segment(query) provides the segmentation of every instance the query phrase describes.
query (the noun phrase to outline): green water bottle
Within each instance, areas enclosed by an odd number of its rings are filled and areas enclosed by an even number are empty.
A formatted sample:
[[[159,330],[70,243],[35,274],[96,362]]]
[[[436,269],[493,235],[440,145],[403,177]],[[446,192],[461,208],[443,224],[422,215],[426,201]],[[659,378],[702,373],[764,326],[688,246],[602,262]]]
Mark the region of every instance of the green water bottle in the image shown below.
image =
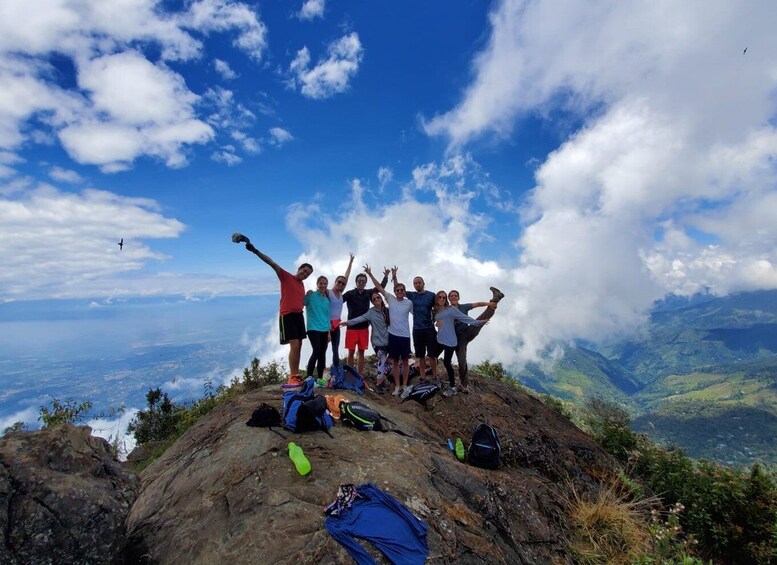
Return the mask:
[[[455,445],[455,453],[457,457],[461,461],[465,461],[465,449],[461,438],[457,438]]]
[[[300,475],[307,475],[311,470],[311,464],[300,447],[293,442],[289,442],[288,447],[289,455]]]

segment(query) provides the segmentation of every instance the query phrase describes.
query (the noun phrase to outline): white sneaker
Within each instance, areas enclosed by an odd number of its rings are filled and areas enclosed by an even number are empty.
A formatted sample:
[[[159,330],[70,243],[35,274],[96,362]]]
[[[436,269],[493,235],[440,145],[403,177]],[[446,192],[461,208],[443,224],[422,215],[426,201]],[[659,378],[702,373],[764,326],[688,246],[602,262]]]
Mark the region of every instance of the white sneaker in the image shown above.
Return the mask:
[[[397,386],[398,387],[395,387],[392,393],[392,396],[398,396],[402,394],[403,390],[402,388]]]
[[[458,392],[456,387],[451,387],[447,389],[442,393],[443,397],[449,397],[454,395]]]
[[[412,384],[407,386],[404,390],[401,395],[401,397],[403,400],[407,399],[410,394],[411,394],[413,389],[413,385]]]

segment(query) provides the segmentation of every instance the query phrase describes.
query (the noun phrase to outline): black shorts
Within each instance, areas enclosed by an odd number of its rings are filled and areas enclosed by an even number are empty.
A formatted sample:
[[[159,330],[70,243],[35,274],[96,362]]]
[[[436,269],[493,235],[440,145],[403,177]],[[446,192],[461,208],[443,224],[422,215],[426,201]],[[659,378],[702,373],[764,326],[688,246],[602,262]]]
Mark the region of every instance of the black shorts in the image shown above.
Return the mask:
[[[304,316],[302,312],[296,312],[279,316],[280,342],[283,345],[287,344],[292,340],[304,340],[306,337],[306,332]]]
[[[427,344],[427,356],[431,358],[437,358],[441,355],[445,348],[446,347],[438,343],[435,336],[434,342]]]
[[[418,330],[413,331],[413,339],[416,358],[420,360],[427,356],[427,349],[428,351],[428,355],[432,357],[439,355],[438,346],[436,336],[436,332],[434,328],[430,328],[426,329]]]

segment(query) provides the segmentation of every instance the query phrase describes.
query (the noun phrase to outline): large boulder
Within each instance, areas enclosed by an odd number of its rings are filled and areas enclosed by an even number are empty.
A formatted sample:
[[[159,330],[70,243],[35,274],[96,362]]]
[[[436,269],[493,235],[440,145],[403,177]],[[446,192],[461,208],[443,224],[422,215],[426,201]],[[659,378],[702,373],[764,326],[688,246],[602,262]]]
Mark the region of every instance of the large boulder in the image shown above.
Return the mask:
[[[262,401],[281,407],[281,390],[272,386],[227,401],[195,425],[160,458],[141,473],[141,491],[128,519],[128,562],[169,563],[352,563],[349,555],[326,532],[323,508],[334,499],[339,484],[371,482],[396,497],[429,525],[430,563],[573,563],[573,557],[564,541],[571,484],[579,492],[595,487],[613,469],[613,461],[589,438],[556,412],[508,383],[483,379],[475,385],[473,394],[434,399],[429,406],[367,392],[366,398],[347,391],[345,396],[367,402],[413,437],[392,433],[362,432],[340,425],[331,428],[332,438],[321,432],[294,434],[283,431],[284,439],[269,429],[245,426],[252,412]],[[503,447],[503,466],[497,470],[483,470],[459,462],[446,446],[448,438],[462,437],[467,444],[476,425],[483,420],[497,427]],[[298,476],[285,448],[290,440],[301,446],[313,465],[311,474]]]
[[[110,564],[121,560],[126,518],[137,491],[138,479],[112,457],[109,444],[105,440],[91,436],[91,428],[66,425],[33,432],[10,432],[0,439],[0,553],[0,564]]]

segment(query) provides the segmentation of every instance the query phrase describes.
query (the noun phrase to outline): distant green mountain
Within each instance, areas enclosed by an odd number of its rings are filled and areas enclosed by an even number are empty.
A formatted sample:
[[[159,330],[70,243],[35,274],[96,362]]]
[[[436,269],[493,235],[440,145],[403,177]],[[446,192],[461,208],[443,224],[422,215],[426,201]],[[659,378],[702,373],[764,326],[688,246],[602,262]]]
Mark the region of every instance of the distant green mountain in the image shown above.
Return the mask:
[[[759,291],[714,299],[692,306],[655,312],[651,317],[650,324],[639,336],[605,348],[599,351],[609,359],[616,361],[642,383],[649,383],[671,374],[686,374],[703,367],[731,366],[757,360],[773,360],[777,368],[777,291]]]
[[[590,396],[605,398],[627,404],[631,403],[630,397],[640,389],[641,385],[631,374],[617,363],[609,360],[599,353],[583,347],[571,347],[566,349],[563,357],[557,361],[539,364],[530,362],[518,375],[520,381],[530,388],[565,399],[581,401]]]
[[[733,464],[749,464],[758,459],[777,465],[777,291],[760,291],[719,298],[697,297],[691,301],[673,298],[658,305],[649,322],[636,336],[595,350],[579,346],[568,347],[563,357],[555,363],[531,364],[516,376],[527,386],[565,399],[578,401],[594,396],[618,402],[633,411],[635,429],[646,433],[656,440],[677,444],[693,456]]]

